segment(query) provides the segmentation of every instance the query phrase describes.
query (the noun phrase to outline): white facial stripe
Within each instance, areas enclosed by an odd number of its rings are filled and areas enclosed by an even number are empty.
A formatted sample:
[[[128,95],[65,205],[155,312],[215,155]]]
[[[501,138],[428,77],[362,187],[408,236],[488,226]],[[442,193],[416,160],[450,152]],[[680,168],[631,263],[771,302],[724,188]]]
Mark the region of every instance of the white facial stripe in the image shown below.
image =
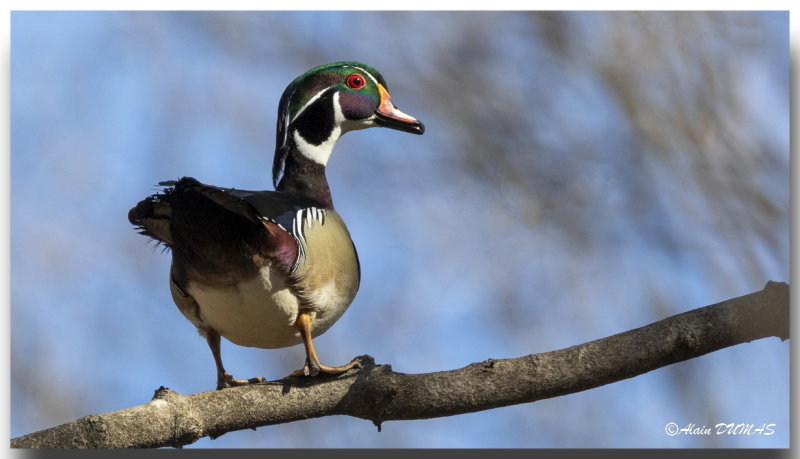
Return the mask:
[[[364,69],[360,67],[354,66],[344,66],[344,68],[354,68],[361,71],[362,72],[368,76],[376,85],[380,83],[377,80],[371,73]]]
[[[286,147],[286,141],[288,137],[288,127],[290,123],[289,117],[287,112],[284,122],[283,137],[282,142],[282,146]],[[293,91],[289,96],[286,102],[291,101],[295,91]],[[288,111],[288,106],[287,109]]]
[[[321,95],[329,88],[325,88],[317,93],[308,100],[304,106],[300,108],[300,109],[295,116],[291,118],[291,119],[287,124],[287,126],[296,120],[304,111],[308,107],[318,99],[322,96]]]

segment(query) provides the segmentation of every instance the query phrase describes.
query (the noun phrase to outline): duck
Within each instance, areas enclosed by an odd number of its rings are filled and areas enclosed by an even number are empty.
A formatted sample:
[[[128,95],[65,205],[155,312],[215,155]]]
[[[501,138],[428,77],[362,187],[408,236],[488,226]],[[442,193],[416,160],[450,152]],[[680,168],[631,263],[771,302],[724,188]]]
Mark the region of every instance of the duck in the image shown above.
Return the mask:
[[[169,273],[169,288],[176,307],[206,340],[216,365],[217,389],[264,383],[266,378],[235,379],[224,367],[221,355],[221,337],[239,346],[272,349],[304,344],[306,359],[302,367],[290,376],[340,375],[359,365],[357,358],[341,366],[326,366],[320,361],[312,340],[327,331],[351,305],[359,288],[361,273],[356,247],[341,215],[335,210],[325,168],[339,137],[347,132],[378,126],[419,135],[426,131],[422,122],[395,107],[384,78],[374,67],[355,61],[341,61],[315,67],[295,78],[284,90],[279,102],[272,176],[274,190],[250,191],[204,184],[192,177],[160,182],[158,192],[140,201],[129,211],[128,218],[138,232],[165,246],[172,257]]]

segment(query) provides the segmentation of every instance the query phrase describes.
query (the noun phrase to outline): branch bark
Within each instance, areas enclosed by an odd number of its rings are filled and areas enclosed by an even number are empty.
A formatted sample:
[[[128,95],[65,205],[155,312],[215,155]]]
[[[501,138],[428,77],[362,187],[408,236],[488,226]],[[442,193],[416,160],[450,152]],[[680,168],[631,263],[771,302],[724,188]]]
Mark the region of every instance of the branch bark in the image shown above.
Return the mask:
[[[491,359],[454,370],[423,374],[394,373],[389,365],[376,365],[370,356],[360,356],[363,368],[335,377],[304,378],[292,377],[270,383],[185,395],[160,387],[151,402],[122,410],[90,416],[10,440],[12,448],[100,448],[184,446],[206,436],[214,438],[232,431],[331,415],[348,415],[373,421],[379,428],[382,421],[420,419],[447,416],[530,402],[578,392],[642,374],[667,365],[697,357],[726,347],[767,337],[789,338],[789,284],[769,281],[763,290],[690,311],[623,333],[560,350],[510,359]]]

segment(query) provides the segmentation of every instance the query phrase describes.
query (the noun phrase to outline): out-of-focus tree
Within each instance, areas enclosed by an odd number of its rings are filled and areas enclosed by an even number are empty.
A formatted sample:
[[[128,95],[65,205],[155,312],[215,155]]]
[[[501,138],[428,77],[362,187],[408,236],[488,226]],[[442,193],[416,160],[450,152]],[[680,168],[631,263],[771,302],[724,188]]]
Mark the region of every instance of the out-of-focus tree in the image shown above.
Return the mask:
[[[354,307],[323,339],[321,351],[334,362],[367,352],[400,371],[419,372],[454,368],[486,357],[509,357],[560,348],[638,326],[687,309],[759,289],[768,280],[787,280],[789,269],[789,124],[788,15],[781,13],[732,12],[650,13],[509,12],[140,12],[132,13],[29,13],[12,15],[12,429],[15,436],[91,413],[133,405],[167,378],[179,392],[208,389],[209,366],[202,343],[172,307],[164,283],[167,257],[152,253],[125,223],[125,212],[158,181],[189,174],[211,184],[267,189],[277,99],[287,83],[302,71],[325,62],[354,58],[375,65],[387,79],[396,104],[426,122],[426,135],[412,139],[371,130],[342,138],[328,170],[338,210],[344,214],[361,255],[364,280]],[[392,424],[360,446],[761,446],[743,438],[667,438],[662,431],[666,414],[699,423],[755,413],[787,420],[788,350],[784,345],[773,358],[755,359],[760,350],[738,350],[679,365],[589,394],[447,420]],[[199,446],[343,446],[365,426],[355,420],[324,419],[227,436]],[[266,365],[265,376],[293,369],[302,350],[255,353],[226,345],[227,366]],[[739,398],[751,382],[733,364],[743,360],[776,377],[775,389]],[[91,397],[79,397],[82,379],[90,369],[96,379]],[[59,391],[35,384],[58,372]],[[118,377],[145,371],[146,381]],[[614,404],[615,414],[596,408]]]

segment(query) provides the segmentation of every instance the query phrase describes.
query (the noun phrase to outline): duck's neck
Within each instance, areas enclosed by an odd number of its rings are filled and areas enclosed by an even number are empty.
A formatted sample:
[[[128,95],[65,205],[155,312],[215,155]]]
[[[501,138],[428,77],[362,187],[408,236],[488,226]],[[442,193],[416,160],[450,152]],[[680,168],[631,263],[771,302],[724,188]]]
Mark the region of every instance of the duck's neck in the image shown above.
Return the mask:
[[[338,93],[326,90],[318,99],[306,107],[295,117],[283,142],[285,161],[283,165],[283,176],[275,189],[291,193],[313,200],[326,208],[333,208],[332,198],[325,174],[325,167],[336,143],[343,132],[344,118],[338,102]]]
[[[333,208],[333,204],[329,186],[325,173],[325,165],[310,159],[298,151],[295,142],[289,142],[289,150],[284,165],[283,175],[275,190],[294,194],[314,201],[324,208]]]

